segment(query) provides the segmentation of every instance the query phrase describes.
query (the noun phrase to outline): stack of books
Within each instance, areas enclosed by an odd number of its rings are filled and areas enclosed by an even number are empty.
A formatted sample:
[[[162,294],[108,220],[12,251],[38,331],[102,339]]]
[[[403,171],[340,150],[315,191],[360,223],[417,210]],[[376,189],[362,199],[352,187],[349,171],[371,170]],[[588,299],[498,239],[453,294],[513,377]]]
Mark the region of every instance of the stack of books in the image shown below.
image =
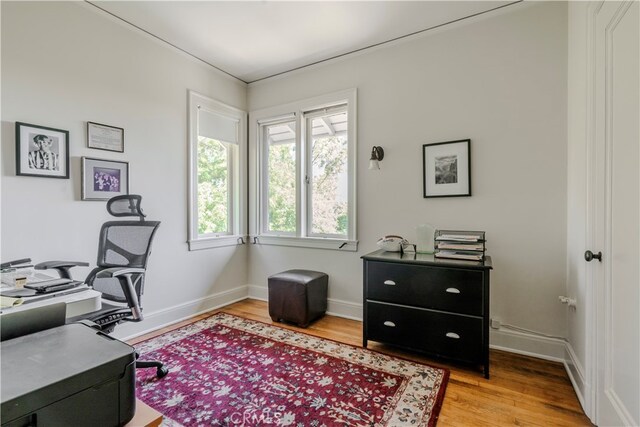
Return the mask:
[[[475,261],[484,261],[486,246],[485,232],[480,231],[437,230],[434,236],[435,243],[435,257],[440,258],[457,259]]]

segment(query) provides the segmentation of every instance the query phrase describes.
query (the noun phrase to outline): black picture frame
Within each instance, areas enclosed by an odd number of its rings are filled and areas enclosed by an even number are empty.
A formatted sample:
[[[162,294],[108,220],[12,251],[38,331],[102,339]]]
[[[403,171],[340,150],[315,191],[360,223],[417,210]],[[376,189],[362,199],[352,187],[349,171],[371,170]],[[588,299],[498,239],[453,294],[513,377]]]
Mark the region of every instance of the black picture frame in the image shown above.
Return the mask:
[[[16,159],[16,175],[49,178],[69,179],[69,131],[21,122],[15,122]]]
[[[124,152],[124,129],[119,127],[89,121],[87,124],[87,128],[86,132],[87,136],[87,147],[89,148],[122,153]]]
[[[423,144],[423,198],[451,197],[467,197],[472,195],[471,188],[471,160],[470,139],[457,140],[428,144]]]
[[[85,157],[81,157],[81,173],[82,177],[81,194],[81,199],[91,201],[109,200],[111,198],[116,196],[129,194],[129,162]]]

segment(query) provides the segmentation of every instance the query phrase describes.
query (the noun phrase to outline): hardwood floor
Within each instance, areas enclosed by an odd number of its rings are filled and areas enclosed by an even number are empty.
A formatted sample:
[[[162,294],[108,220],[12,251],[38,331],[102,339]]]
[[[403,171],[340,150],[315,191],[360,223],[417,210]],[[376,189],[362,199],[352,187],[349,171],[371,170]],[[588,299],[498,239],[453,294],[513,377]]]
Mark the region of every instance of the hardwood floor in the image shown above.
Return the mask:
[[[482,372],[468,367],[452,365],[376,343],[369,343],[370,349],[449,369],[451,373],[439,419],[438,426],[535,426],[591,426],[590,421],[584,414],[562,364],[491,349],[490,372],[492,377],[488,380],[484,379]],[[326,316],[304,329],[281,323],[275,325],[358,346],[362,345],[362,322],[330,316]],[[215,312],[220,311],[250,319],[271,323],[266,302],[248,299],[137,338],[131,344],[144,340],[209,316]]]

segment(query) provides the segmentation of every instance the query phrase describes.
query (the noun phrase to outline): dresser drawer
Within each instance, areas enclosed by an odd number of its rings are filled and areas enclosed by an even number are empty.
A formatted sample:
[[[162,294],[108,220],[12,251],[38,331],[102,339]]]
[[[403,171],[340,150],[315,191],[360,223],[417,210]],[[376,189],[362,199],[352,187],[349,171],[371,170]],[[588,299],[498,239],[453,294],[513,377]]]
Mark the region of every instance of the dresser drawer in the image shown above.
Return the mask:
[[[467,362],[482,363],[483,359],[483,339],[482,319],[466,316],[436,312],[429,310],[372,302],[367,302],[366,324],[367,329],[366,334],[368,339],[401,346]]]
[[[385,302],[389,302],[479,316],[483,314],[483,273],[477,270],[455,269],[404,264],[367,261],[366,265],[365,288],[365,298]]]

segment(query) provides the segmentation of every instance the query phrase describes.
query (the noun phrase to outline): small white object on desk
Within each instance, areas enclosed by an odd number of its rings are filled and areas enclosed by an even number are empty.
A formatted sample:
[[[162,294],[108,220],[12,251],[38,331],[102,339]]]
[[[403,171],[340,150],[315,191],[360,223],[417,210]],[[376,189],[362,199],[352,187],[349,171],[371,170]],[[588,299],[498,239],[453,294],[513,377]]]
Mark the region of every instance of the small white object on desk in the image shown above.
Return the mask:
[[[417,227],[417,244],[416,251],[419,253],[434,254],[434,241],[435,227],[429,224],[422,224]]]
[[[22,297],[23,303],[17,306],[6,308],[2,308],[0,315],[11,312],[23,311],[64,301],[67,305],[66,317],[68,318],[95,311],[101,309],[101,293],[89,288],[83,284],[78,291],[78,288],[45,294],[37,295],[30,297]]]
[[[377,240],[377,245],[379,248],[389,252],[400,252],[402,244],[408,244],[408,242],[400,236],[394,235],[387,235]]]
[[[2,296],[0,296],[0,308],[5,308],[14,307],[22,304],[25,301],[21,298],[17,298]]]

